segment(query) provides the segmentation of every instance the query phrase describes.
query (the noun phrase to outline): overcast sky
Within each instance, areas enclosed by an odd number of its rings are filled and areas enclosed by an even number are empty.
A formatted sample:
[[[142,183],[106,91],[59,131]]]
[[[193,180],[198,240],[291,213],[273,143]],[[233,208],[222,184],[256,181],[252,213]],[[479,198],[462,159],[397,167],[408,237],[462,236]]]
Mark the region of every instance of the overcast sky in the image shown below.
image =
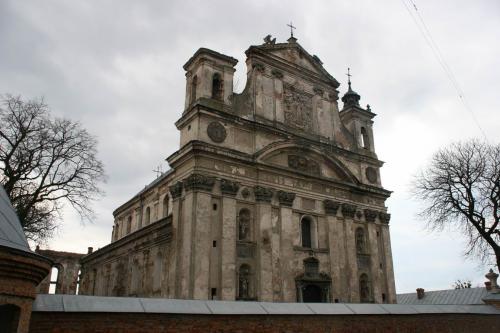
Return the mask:
[[[452,230],[438,234],[426,231],[424,222],[417,219],[418,204],[409,196],[409,184],[414,174],[425,165],[434,151],[456,140],[483,136],[472,115],[472,111],[490,142],[498,144],[500,137],[500,1],[413,1],[461,87],[471,110],[467,110],[404,5],[406,0],[369,1],[144,1],[14,1],[0,1],[0,94],[9,93],[30,98],[44,96],[54,113],[79,122],[99,139],[99,155],[105,164],[109,180],[103,187],[107,196],[94,205],[98,216],[94,224],[81,225],[77,216],[69,210],[57,235],[47,246],[53,249],[85,253],[88,246],[101,247],[109,243],[113,221],[112,211],[155,178],[152,170],[161,164],[165,171],[168,167],[164,159],[178,149],[179,135],[174,124],[183,111],[185,78],[182,66],[199,47],[207,47],[238,59],[234,90],[241,91],[246,82],[245,51],[250,45],[261,44],[264,36],[271,34],[283,43],[289,36],[288,22],[293,21],[298,42],[311,53],[319,56],[327,70],[340,82],[341,96],[346,90],[346,68],[351,67],[353,87],[360,94],[362,105],[369,103],[376,115],[374,128],[376,151],[380,159],[386,162],[382,170],[383,185],[393,193],[387,204],[392,217],[390,222],[397,292],[412,292],[418,287],[428,289],[448,289],[456,279],[471,279],[474,286],[482,284],[488,267],[463,257],[464,239]]]

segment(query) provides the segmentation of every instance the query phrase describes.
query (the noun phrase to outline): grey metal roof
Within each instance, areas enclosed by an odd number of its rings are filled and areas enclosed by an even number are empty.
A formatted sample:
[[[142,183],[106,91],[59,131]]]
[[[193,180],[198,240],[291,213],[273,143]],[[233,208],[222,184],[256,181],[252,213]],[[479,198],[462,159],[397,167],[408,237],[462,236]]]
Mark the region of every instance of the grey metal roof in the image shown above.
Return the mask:
[[[112,297],[69,295],[55,295],[39,294],[33,305],[33,311],[38,312],[110,312],[143,313],[197,314],[214,315],[224,314],[235,315],[278,315],[282,314],[305,315],[350,315],[363,314],[378,315],[409,314],[413,315],[433,313],[463,313],[500,315],[500,310],[488,305],[418,305],[384,304],[363,304],[291,303],[247,302],[221,301],[186,300],[170,299],[146,298]]]
[[[4,188],[0,184],[0,246],[3,246],[25,251],[31,252],[17,215],[10,201]]]
[[[397,295],[397,304],[466,304],[471,305],[486,304],[481,300],[489,294],[485,287],[479,287],[477,288],[455,289],[432,291],[425,291],[424,297],[422,299],[418,299],[416,293],[406,293]]]

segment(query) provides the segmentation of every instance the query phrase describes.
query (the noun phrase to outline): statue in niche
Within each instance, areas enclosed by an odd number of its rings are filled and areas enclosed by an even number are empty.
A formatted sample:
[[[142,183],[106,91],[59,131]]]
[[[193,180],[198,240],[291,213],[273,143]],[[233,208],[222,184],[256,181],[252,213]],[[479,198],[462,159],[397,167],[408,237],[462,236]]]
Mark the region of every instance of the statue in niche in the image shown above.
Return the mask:
[[[250,211],[247,209],[242,209],[239,214],[238,219],[238,240],[247,240],[249,239],[250,229]]]
[[[363,229],[359,228],[356,231],[355,240],[356,238],[356,249],[358,254],[363,254],[365,251],[365,238]]]
[[[242,265],[239,270],[239,295],[238,293],[239,298],[244,299],[245,299],[249,298],[250,292],[249,293],[250,285],[250,279],[249,281],[250,273],[250,268],[246,265]]]
[[[366,274],[362,274],[360,278],[360,301],[363,302],[368,302],[370,298],[370,292],[368,284],[368,277]]]

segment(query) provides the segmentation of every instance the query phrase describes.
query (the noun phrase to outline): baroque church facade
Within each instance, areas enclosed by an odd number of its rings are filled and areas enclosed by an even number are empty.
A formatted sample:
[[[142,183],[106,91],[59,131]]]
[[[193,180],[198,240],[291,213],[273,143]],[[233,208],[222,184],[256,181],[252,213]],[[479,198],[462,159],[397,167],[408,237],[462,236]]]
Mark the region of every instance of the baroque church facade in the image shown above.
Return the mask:
[[[183,299],[254,300],[272,302],[358,302],[395,303],[396,299],[387,208],[384,203],[391,193],[382,187],[379,171],[383,163],[376,157],[372,125],[375,113],[359,104],[360,96],[350,88],[341,99],[343,106],[339,111],[339,82],[323,68],[321,60],[305,51],[293,36],[285,43],[277,43],[268,36],[262,45],[252,46],[246,51],[247,82],[242,94],[233,93],[233,76],[237,59],[201,47],[184,65],[186,73],[186,94],[184,110],[176,125],[180,133],[180,149],[166,159],[172,169],[163,174],[132,198],[114,211],[115,220],[110,244],[81,258],[80,294],[111,296],[165,297]]]

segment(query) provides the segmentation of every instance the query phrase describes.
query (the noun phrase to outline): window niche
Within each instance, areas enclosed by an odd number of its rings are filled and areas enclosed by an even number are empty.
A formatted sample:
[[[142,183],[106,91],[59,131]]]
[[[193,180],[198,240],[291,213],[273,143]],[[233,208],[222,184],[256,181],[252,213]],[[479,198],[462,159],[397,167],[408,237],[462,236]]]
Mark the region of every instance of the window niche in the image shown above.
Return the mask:
[[[238,270],[238,281],[237,300],[256,300],[253,296],[254,291],[253,284],[253,276],[251,268],[248,264],[242,264]]]
[[[150,207],[148,207],[146,208],[145,217],[145,225],[149,225],[151,220],[151,211]]]
[[[359,255],[367,254],[366,247],[366,238],[364,229],[362,227],[358,227],[355,232],[356,252]]]
[[[192,78],[191,85],[190,90],[191,88],[190,95],[190,103],[194,103],[196,101],[197,95],[197,90],[198,80],[196,75]]]
[[[359,280],[359,284],[360,302],[363,303],[367,303],[371,302],[371,298],[370,283],[368,275],[364,273],[360,275]]]
[[[314,231],[315,229],[315,220],[310,216],[306,216],[308,215],[302,217],[300,221],[301,239],[301,246],[304,248],[313,248],[317,247],[315,235]]]
[[[252,218],[250,210],[246,208],[242,208],[239,212],[237,217],[238,223],[238,240],[241,241],[250,241],[252,240],[251,233],[252,230],[251,225]]]
[[[370,145],[369,144],[369,137],[367,131],[365,127],[361,127],[360,132],[360,145],[362,148],[369,149]]]
[[[212,99],[221,100],[223,99],[223,82],[220,74],[219,73],[215,73],[212,78],[212,93],[211,95]]]
[[[164,218],[168,216],[169,204],[169,199],[168,195],[165,195],[163,199],[162,206],[162,217]]]
[[[128,216],[127,220],[126,231],[127,235],[131,233],[132,221],[132,217],[130,216]]]

